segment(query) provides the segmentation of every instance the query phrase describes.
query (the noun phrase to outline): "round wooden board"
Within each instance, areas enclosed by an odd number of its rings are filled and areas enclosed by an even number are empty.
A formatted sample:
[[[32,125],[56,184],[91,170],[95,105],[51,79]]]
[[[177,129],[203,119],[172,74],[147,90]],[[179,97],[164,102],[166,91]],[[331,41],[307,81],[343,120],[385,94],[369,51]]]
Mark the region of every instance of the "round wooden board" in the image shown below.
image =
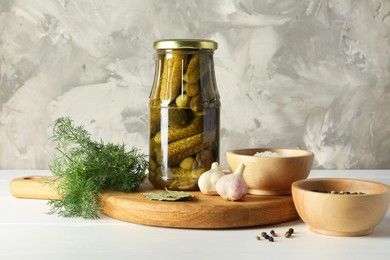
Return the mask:
[[[132,193],[127,193],[111,191],[104,192],[100,197],[101,201],[102,213],[110,217],[123,221],[147,225],[167,227],[184,228],[202,228],[206,229],[229,228],[245,227],[256,226],[279,223],[299,218],[294,205],[291,195],[279,196],[269,196],[247,195],[243,200],[233,202],[225,200],[219,196],[211,196],[205,195],[200,192],[190,192],[195,196],[189,201],[158,201],[150,200],[142,194],[146,192],[160,192],[162,191],[153,189],[149,183],[144,183],[138,192]],[[15,197],[24,198],[49,199],[58,199],[58,195],[54,189],[42,184],[47,177],[43,176],[29,176],[22,178],[14,179],[11,183],[11,192]]]
[[[189,201],[156,201],[147,199],[142,193],[147,192],[162,192],[159,190],[154,190],[149,185],[141,188],[140,192],[134,193],[110,192],[104,192],[101,197],[102,212],[106,215],[119,220],[147,225],[167,227],[186,228],[203,228],[208,229],[245,227],[256,226],[279,223],[299,218],[297,213],[291,196],[265,196],[247,195],[243,200],[233,202],[225,200],[219,196],[213,196],[205,195],[200,192],[190,192],[195,196]]]

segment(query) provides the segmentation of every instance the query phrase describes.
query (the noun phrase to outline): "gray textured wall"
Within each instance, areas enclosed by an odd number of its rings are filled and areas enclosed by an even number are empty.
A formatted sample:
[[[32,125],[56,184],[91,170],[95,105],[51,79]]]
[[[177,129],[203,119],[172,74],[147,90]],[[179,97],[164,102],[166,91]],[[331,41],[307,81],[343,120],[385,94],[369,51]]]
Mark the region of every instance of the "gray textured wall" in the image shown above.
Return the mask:
[[[46,168],[53,152],[53,146],[48,140],[53,120],[60,116],[71,116],[77,124],[84,124],[94,137],[138,147],[147,153],[148,97],[153,80],[154,66],[152,43],[159,38],[204,38],[216,40],[220,45],[215,55],[216,75],[222,103],[221,152],[234,148],[247,147],[298,147],[310,149],[316,154],[315,168],[390,168],[390,2],[377,0],[353,0],[213,1],[208,0],[190,1],[49,0],[33,1],[0,0],[0,168]]]

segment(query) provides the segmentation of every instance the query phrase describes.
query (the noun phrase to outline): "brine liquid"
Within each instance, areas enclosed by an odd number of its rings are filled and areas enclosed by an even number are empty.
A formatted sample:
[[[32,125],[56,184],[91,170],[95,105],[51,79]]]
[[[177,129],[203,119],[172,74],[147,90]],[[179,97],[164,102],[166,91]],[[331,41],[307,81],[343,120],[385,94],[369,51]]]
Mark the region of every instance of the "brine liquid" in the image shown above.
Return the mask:
[[[150,106],[150,147],[149,160],[150,164],[149,175],[149,179],[154,187],[163,189],[166,188],[173,190],[198,190],[197,182],[201,174],[210,169],[212,163],[219,160],[219,140],[220,118],[220,107],[208,107],[204,108],[198,112],[195,112],[189,108],[167,107],[162,107]]]

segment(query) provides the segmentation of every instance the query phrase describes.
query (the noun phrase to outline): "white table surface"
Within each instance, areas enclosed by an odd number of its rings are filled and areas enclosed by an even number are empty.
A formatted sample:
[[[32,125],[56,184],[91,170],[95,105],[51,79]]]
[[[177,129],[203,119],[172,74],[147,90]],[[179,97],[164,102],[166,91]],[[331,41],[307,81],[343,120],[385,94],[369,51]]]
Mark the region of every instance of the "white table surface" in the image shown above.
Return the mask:
[[[382,222],[377,226],[371,235],[359,237],[336,237],[317,234],[309,231],[300,219],[280,224],[249,228],[214,230],[197,230],[155,227],[123,222],[109,218],[103,215],[97,220],[88,220],[77,218],[69,219],[47,214],[49,207],[44,200],[18,199],[11,196],[9,190],[10,181],[17,177],[32,175],[50,175],[50,171],[38,170],[0,170],[0,260],[17,259],[156,259],[236,259],[283,259],[390,259],[390,209]],[[309,178],[320,177],[340,177],[364,179],[381,182],[390,185],[390,170],[313,170]],[[254,238],[263,231],[269,232],[272,228],[281,236],[275,239],[274,243],[263,240],[258,241]],[[292,238],[286,239],[282,234],[291,227],[296,231]]]

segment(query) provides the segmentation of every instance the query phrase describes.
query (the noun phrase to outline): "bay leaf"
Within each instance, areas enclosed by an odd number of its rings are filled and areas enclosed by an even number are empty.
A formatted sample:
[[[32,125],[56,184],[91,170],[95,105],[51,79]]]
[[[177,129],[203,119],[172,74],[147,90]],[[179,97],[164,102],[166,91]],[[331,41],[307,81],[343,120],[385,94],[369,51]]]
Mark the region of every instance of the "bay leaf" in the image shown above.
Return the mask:
[[[190,193],[181,191],[171,191],[167,189],[164,191],[159,192],[161,193],[155,193],[151,192],[142,194],[151,200],[166,201],[178,201],[189,200],[194,196]]]

